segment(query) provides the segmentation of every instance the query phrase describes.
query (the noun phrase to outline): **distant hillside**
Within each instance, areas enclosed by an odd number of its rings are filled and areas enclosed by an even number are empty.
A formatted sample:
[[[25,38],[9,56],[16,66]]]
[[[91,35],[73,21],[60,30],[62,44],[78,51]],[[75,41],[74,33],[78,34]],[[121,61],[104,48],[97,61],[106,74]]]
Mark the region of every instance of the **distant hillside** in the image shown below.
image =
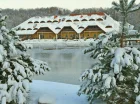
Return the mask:
[[[14,27],[18,25],[28,19],[34,16],[45,16],[60,15],[64,15],[73,14],[71,13],[76,14],[81,14],[97,12],[104,12],[110,15],[115,19],[117,20],[121,20],[121,17],[119,13],[115,11],[111,8],[94,8],[80,9],[76,9],[73,11],[69,11],[71,10],[55,7],[51,7],[49,8],[44,8],[28,9],[21,9],[17,10],[13,9],[2,9],[2,11],[3,15],[7,15],[8,16],[7,23],[8,25],[7,26],[9,29]],[[140,19],[140,10],[138,11],[133,13],[128,16],[129,23],[133,24],[136,28],[136,29],[140,29],[140,22],[139,17]]]
[[[7,23],[8,25],[7,26],[8,28],[12,28],[18,25],[28,19],[34,16],[45,16],[60,15],[67,15],[71,13],[71,11],[67,9],[65,9],[54,7],[50,7],[52,8],[45,8],[29,9],[21,9],[17,10],[11,9],[3,9],[2,12],[3,15],[7,15],[8,16]]]

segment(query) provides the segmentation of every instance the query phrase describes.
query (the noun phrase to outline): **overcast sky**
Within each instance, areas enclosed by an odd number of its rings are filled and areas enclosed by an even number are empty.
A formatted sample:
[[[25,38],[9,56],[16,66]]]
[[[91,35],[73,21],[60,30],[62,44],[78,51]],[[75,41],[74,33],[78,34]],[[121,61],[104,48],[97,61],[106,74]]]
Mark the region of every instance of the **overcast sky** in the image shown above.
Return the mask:
[[[38,8],[45,7],[43,8],[55,6],[63,8],[66,8],[71,10],[83,8],[101,7],[111,7],[111,5],[112,1],[118,1],[120,0],[0,0],[0,8],[13,8],[15,9],[24,8],[28,9],[26,8]],[[136,3],[140,3],[140,0],[136,0]]]

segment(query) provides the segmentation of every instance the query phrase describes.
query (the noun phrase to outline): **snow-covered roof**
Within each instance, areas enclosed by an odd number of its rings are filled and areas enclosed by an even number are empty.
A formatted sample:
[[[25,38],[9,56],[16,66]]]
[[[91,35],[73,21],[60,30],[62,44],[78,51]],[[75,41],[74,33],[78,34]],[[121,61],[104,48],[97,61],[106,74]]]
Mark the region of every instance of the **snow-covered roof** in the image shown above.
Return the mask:
[[[27,20],[19,25],[15,27],[17,29],[18,27],[17,33],[20,35],[27,34],[34,34],[39,28],[43,27],[47,27],[52,30],[55,34],[57,34],[61,31],[63,27],[67,26],[71,26],[77,33],[81,33],[85,28],[89,26],[96,25],[100,27],[103,31],[108,32],[115,30],[115,31],[119,31],[120,23],[114,20],[113,18],[106,14],[102,15],[94,14],[90,14],[92,15],[76,15],[70,16],[72,15],[62,16],[44,16],[40,17],[40,16],[33,17]],[[101,19],[104,21],[97,21],[97,19]],[[110,28],[106,28],[106,26],[110,26]],[[83,21],[83,20],[87,20],[88,21]],[[76,20],[78,21],[73,21]],[[49,23],[47,22],[50,21]],[[70,21],[67,21],[68,20]],[[55,21],[57,22],[54,22]]]
[[[22,30],[20,30],[16,32],[18,33],[16,34],[22,35],[26,35],[24,34],[30,35],[34,34],[37,30],[24,30],[26,31]]]

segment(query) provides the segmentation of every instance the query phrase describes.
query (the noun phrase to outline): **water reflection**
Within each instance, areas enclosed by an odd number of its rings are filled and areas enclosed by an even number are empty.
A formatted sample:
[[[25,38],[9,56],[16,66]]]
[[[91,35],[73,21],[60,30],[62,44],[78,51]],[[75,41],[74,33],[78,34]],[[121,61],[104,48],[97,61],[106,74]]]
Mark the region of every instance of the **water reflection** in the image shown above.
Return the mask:
[[[79,48],[77,49],[60,49],[50,50],[36,49],[32,49],[32,50],[28,52],[31,53],[31,56],[37,59],[39,59],[48,62],[48,63],[52,70],[44,75],[42,75],[34,77],[34,79],[40,80],[44,80],[58,82],[74,84],[78,84],[80,83],[78,79],[81,74],[85,69],[90,67],[92,65],[93,61],[93,60],[89,58],[89,56],[84,54],[83,52],[85,48]]]

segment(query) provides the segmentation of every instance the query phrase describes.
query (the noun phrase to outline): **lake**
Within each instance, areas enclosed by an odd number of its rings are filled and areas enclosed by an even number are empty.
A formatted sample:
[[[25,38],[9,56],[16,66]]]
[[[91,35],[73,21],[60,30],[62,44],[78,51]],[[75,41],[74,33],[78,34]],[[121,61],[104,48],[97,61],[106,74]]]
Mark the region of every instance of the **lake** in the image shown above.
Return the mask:
[[[72,84],[80,85],[79,78],[80,76],[84,70],[91,67],[91,66],[94,62],[94,60],[90,58],[88,54],[84,54],[84,52],[85,48],[83,47],[79,48],[81,47],[73,48],[67,47],[65,48],[59,49],[47,50],[40,48],[33,49],[29,51],[29,52],[33,58],[38,59],[44,61],[48,63],[49,67],[51,67],[51,71],[50,72],[46,72],[46,74],[44,75],[35,76],[33,79],[37,80],[41,80],[57,82]]]

